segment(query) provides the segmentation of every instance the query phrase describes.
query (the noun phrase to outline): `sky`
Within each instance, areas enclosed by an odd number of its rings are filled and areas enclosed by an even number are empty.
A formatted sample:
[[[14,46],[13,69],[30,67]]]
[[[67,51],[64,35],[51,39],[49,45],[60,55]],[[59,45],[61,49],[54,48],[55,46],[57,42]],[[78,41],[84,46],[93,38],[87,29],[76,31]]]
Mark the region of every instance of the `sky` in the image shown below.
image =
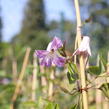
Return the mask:
[[[0,0],[0,4],[2,8],[2,12],[0,13],[2,17],[3,27],[2,33],[3,35],[3,41],[10,41],[13,36],[19,33],[22,25],[22,21],[24,17],[24,10],[28,1],[29,0]],[[65,19],[73,20],[74,18],[74,11],[72,7],[73,3],[69,0],[69,3],[68,0],[44,0],[45,7],[46,13],[46,20],[49,21],[56,20],[60,20],[60,13],[63,12],[64,12]]]

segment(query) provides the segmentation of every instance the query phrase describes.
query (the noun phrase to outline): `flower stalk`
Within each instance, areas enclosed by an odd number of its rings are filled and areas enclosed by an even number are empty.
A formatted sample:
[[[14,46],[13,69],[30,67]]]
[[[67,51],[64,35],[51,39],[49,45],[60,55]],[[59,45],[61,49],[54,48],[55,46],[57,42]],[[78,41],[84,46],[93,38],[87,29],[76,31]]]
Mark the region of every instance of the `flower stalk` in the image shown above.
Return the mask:
[[[80,14],[79,4],[78,0],[74,0],[76,12],[77,22],[77,33],[76,38],[78,43],[78,47],[80,45],[82,37],[81,28],[82,26]],[[82,88],[86,88],[86,83],[85,70],[85,65],[83,56],[81,55],[79,59],[80,67],[80,72],[81,86]],[[87,91],[83,90],[82,93],[83,107],[84,109],[88,109],[88,104]]]

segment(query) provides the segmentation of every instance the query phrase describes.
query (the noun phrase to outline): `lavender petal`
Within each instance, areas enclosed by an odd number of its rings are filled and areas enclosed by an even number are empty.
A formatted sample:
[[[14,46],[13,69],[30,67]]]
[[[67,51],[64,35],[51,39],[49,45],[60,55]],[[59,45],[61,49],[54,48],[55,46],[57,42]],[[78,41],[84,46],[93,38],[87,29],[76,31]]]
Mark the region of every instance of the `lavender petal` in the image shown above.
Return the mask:
[[[42,59],[40,64],[47,67],[50,67],[52,63],[52,59],[48,57],[46,57]]]
[[[36,50],[35,52],[38,58],[44,58],[49,52],[45,50]]]
[[[51,45],[51,49],[57,50],[59,48],[63,46],[63,44],[61,40],[57,37],[54,37],[54,38]]]
[[[58,56],[54,58],[53,61],[54,64],[59,67],[63,67],[66,61],[67,60],[63,57],[58,57]]]

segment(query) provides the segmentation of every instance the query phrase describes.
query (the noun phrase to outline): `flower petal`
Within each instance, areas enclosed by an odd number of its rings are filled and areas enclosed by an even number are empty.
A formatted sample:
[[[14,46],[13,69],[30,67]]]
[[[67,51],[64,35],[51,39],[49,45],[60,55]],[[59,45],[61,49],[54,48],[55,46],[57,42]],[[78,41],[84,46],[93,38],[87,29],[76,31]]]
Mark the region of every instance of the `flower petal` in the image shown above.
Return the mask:
[[[89,56],[91,56],[91,51],[90,47],[88,47],[88,51],[87,49]]]
[[[52,59],[48,57],[46,57],[42,59],[40,64],[47,67],[50,67],[52,63]]]
[[[52,42],[50,42],[47,47],[47,51],[49,51],[50,53],[51,49]]]
[[[54,37],[53,41],[51,42],[52,44],[51,45],[51,49],[57,50],[59,48],[63,46],[63,44],[61,40],[57,37]]]
[[[60,57],[58,56],[53,59],[53,64],[54,64],[59,67],[63,67],[66,61],[67,60],[63,57]]]
[[[49,52],[45,50],[36,50],[35,52],[38,58],[44,58]]]
[[[91,56],[90,44],[89,46],[90,42],[90,38],[88,36],[84,36],[82,42],[81,41],[79,48],[73,53],[73,57],[75,55],[80,55],[89,56],[87,55]]]

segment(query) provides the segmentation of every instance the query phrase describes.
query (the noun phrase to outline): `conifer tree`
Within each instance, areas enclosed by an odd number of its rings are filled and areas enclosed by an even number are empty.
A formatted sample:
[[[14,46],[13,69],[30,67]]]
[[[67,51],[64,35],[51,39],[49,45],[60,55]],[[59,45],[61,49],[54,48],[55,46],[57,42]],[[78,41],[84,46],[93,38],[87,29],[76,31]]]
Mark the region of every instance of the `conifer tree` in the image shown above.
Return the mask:
[[[43,0],[29,0],[27,6],[25,10],[25,14],[23,23],[22,32],[27,33],[31,31],[33,31],[45,29],[45,16],[44,7]]]
[[[21,31],[17,36],[13,38],[13,42],[15,42],[19,43],[24,46],[26,45],[32,47],[33,49],[36,48],[36,49],[39,48],[43,48],[43,49],[47,46],[49,39],[48,41],[48,36],[47,32],[48,32],[46,28],[45,19],[44,3],[43,0],[29,0],[25,8],[24,15],[24,17],[22,25]],[[42,42],[43,40],[43,44]]]

